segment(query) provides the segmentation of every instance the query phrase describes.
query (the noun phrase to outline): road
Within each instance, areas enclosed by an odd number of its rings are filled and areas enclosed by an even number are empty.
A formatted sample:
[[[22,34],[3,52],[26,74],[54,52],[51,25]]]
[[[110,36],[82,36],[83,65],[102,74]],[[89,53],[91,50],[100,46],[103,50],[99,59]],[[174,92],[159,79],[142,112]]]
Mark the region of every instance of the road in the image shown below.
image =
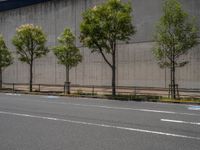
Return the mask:
[[[199,106],[184,105],[141,102],[127,102],[95,99],[79,98],[71,98],[51,96],[35,96],[15,94],[10,94],[0,93],[0,150],[200,150],[200,111]]]

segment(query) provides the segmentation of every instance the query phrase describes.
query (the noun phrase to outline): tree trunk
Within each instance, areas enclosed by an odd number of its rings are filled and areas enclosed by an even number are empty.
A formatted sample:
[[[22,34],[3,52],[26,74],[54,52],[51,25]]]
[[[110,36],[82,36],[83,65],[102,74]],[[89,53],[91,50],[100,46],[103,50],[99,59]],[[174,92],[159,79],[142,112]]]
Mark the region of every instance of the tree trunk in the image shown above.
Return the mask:
[[[170,89],[170,98],[172,99],[176,99],[176,94],[175,79],[175,61],[174,52],[174,48],[172,48],[171,51],[171,60],[170,73],[171,73],[170,78],[171,82]]]
[[[70,67],[66,66],[66,78],[65,87],[67,94],[70,94],[70,88],[69,75],[69,68]]]
[[[114,66],[113,65],[112,72],[112,96],[116,96],[116,70]]]
[[[32,92],[32,85],[33,71],[33,61],[31,61],[30,66],[30,78],[29,87],[29,91]]]
[[[176,86],[175,79],[175,64],[173,60],[172,73],[172,91],[173,89],[172,94],[173,92],[172,98],[175,99],[176,99],[176,89],[175,84]]]
[[[113,64],[112,67],[112,96],[116,96],[116,45],[114,42],[113,46],[114,44],[113,48],[112,61]]]
[[[173,84],[172,79],[172,71],[173,73],[172,68],[172,64],[170,67],[170,86],[169,84],[170,91],[169,89],[170,93],[170,96],[171,100],[173,96],[172,91],[173,93],[172,87],[173,89],[172,84]]]
[[[175,64],[173,60],[171,63],[170,72],[171,72],[170,81],[171,79],[170,91],[170,95],[171,99],[176,99],[176,90],[175,75]]]
[[[0,89],[2,89],[2,68],[0,66]]]
[[[69,82],[69,68],[70,67],[66,66],[66,82]]]

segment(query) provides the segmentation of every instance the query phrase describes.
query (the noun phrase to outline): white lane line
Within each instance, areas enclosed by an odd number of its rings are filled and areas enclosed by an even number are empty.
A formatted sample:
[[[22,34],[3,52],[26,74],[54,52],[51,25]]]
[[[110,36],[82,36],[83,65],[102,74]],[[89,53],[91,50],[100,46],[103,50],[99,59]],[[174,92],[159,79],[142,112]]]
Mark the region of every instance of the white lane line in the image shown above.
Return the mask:
[[[191,110],[200,110],[200,106],[189,106],[188,109]]]
[[[13,93],[7,93],[4,95],[11,96],[21,96],[21,94]]]
[[[66,122],[70,123],[86,125],[91,126],[96,126],[100,127],[111,128],[125,130],[137,132],[153,134],[168,136],[176,137],[181,138],[197,140],[200,140],[200,137],[195,137],[183,135],[176,134],[170,133],[161,132],[157,131],[146,130],[133,128],[117,126],[109,125],[105,124],[101,124],[86,122],[70,120],[55,118],[42,116],[38,116],[34,115],[24,114],[9,112],[0,111],[0,114],[10,115],[15,116],[26,117],[40,119],[56,121]]]
[[[39,101],[41,102],[48,103],[57,104],[72,105],[76,106],[89,107],[101,108],[106,109],[122,110],[129,110],[134,111],[149,112],[156,113],[171,114],[185,115],[194,116],[200,116],[200,114],[190,113],[183,113],[168,111],[155,110],[149,109],[137,109],[125,107],[113,107],[102,105],[92,105],[82,104],[74,103],[64,102],[60,102],[44,101]]]
[[[200,122],[189,122],[177,120],[163,119],[161,119],[161,121],[166,122],[178,123],[187,124],[196,125],[200,125]]]
[[[38,102],[47,103],[54,104],[69,105],[75,106],[88,107],[100,108],[107,109],[122,110],[138,111],[143,112],[157,113],[168,114],[186,115],[191,116],[200,116],[200,114],[192,113],[184,113],[180,112],[166,111],[159,110],[147,109],[137,109],[125,107],[114,107],[103,105],[94,105],[82,104],[67,102],[58,102],[54,101],[42,100],[35,100],[30,102]],[[27,101],[27,99],[19,99],[17,100],[23,101]]]
[[[58,99],[60,97],[58,96],[43,96],[43,98],[54,99]]]

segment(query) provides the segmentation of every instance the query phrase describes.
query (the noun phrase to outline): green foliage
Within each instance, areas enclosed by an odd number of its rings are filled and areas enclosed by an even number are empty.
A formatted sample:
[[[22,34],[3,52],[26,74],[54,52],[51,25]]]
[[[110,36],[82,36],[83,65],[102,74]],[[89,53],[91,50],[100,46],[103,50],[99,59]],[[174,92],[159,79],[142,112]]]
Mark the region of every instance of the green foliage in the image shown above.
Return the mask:
[[[12,64],[13,62],[13,58],[11,54],[11,51],[10,53],[5,43],[2,35],[0,35],[0,68],[5,68]]]
[[[45,45],[47,40],[46,39],[46,35],[45,35],[40,27],[32,25],[33,24],[24,24],[26,25],[21,25],[16,31],[16,35],[14,36],[12,41],[17,50],[17,54],[19,54],[19,60],[26,63],[31,64],[34,59],[39,58],[47,54],[49,51]]]
[[[129,40],[131,35],[135,34],[135,29],[132,24],[131,19],[132,21],[132,14],[131,16],[132,9],[130,4],[128,3],[123,3],[118,0],[109,0],[106,2],[99,6],[95,6],[94,8],[89,9],[85,12],[83,14],[83,20],[80,27],[81,33],[80,38],[82,43],[86,46],[92,49],[92,52],[98,52],[113,53],[113,44],[117,41],[128,41]]]
[[[173,62],[176,68],[177,67],[181,67],[185,66],[188,62],[189,61],[179,61],[178,58],[182,55],[187,54],[188,50],[189,50],[193,47],[198,44],[198,31],[197,26],[195,22],[195,19],[190,17],[189,16],[184,10],[182,10],[181,4],[176,0],[166,0],[164,4],[163,11],[164,13],[160,20],[158,25],[157,25],[155,38],[156,44],[155,48],[154,48],[153,52],[158,61],[159,65],[162,67],[171,67]]]
[[[164,13],[160,20],[158,25],[157,25],[155,38],[156,44],[155,48],[154,48],[153,52],[161,68],[167,67],[170,68],[171,73],[170,74],[170,78],[171,82],[169,88],[170,97],[173,99],[176,99],[176,88],[175,73],[176,67],[182,67],[184,66],[189,62],[184,60],[180,60],[180,56],[187,54],[188,51],[193,47],[197,45],[198,43],[198,31],[197,26],[195,22],[195,19],[190,17],[189,16],[182,8],[181,4],[176,0],[165,0],[164,6],[163,9],[163,13]]]
[[[54,53],[58,59],[58,63],[64,65],[68,68],[70,69],[71,68],[77,66],[80,61],[81,63],[82,58],[82,54],[81,56],[79,49],[75,46],[74,41],[75,41],[75,37],[72,32],[68,29],[66,28],[62,34],[58,38],[58,42],[59,40],[60,45],[55,47],[54,49]]]
[[[124,3],[119,0],[108,0],[108,1],[100,5],[93,8],[88,9],[87,11],[83,13],[83,20],[80,26],[80,33],[81,31],[80,39],[84,46],[90,48],[92,52],[96,52],[100,54],[112,70],[112,96],[116,95],[116,54],[117,42],[122,41],[128,42],[130,38],[130,36],[134,34],[135,33],[135,29],[133,25],[132,24],[132,14],[131,16],[132,11],[131,4],[129,3]],[[111,55],[111,60],[107,58],[108,56],[106,55]]]

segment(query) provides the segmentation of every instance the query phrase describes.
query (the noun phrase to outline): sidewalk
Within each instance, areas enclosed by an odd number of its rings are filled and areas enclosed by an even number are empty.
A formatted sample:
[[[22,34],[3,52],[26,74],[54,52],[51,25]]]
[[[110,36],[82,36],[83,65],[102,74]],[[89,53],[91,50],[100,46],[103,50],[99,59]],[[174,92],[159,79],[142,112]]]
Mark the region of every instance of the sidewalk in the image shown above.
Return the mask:
[[[166,89],[160,88],[135,88],[137,87],[130,88],[132,87],[126,88],[121,87],[116,89],[117,93],[117,94],[126,95],[149,95],[162,96],[167,97],[168,95],[168,90]],[[71,93],[76,94],[83,94],[102,95],[107,95],[111,94],[111,88],[107,87],[96,87],[92,86],[88,87],[78,86],[72,86],[71,89]],[[63,93],[64,91],[64,87],[61,85],[46,85],[36,84],[38,85],[33,85],[33,91],[37,92],[54,93]],[[16,91],[29,91],[29,86],[24,84],[17,85],[17,84],[5,84],[4,83],[3,88]],[[187,97],[200,98],[200,91],[195,91],[183,89],[185,90],[182,90],[180,89],[179,95],[182,97]]]

